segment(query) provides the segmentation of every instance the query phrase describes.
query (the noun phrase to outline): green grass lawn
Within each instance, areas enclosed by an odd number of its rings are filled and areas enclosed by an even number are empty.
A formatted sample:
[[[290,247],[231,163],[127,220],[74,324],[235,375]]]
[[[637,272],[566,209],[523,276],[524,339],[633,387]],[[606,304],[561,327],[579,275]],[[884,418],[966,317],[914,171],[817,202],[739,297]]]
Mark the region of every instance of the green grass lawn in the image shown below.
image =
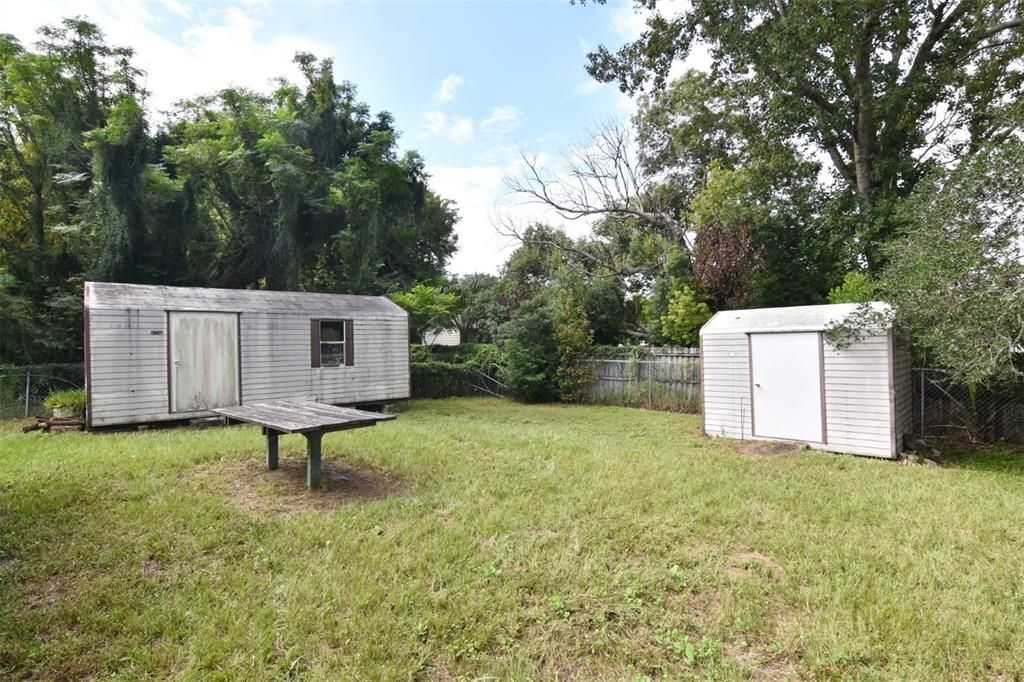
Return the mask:
[[[449,679],[491,676],[501,679],[787,678],[1018,678],[1024,675],[1024,458],[996,449],[959,457],[949,466],[932,468],[806,451],[779,455],[746,454],[747,444],[701,438],[698,417],[609,407],[527,406],[482,398],[413,403],[395,422],[323,439],[329,491],[309,494],[302,489],[303,440],[282,438],[283,471],[272,475],[262,470],[263,440],[255,427],[181,429],[115,434],[21,434],[14,422],[0,424],[0,677],[65,678],[94,676],[250,679]]]

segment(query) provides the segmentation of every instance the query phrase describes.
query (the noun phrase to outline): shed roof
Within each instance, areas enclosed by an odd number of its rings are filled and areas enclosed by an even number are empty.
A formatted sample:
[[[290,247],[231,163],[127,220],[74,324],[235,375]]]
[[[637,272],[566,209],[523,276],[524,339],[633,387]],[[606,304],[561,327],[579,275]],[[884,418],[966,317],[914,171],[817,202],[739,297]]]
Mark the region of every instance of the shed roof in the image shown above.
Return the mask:
[[[874,311],[885,314],[891,309],[888,303],[880,302],[872,302],[865,304],[855,303],[784,307],[721,311],[715,314],[701,329],[701,335],[747,333],[755,332],[814,331],[821,331],[836,323],[842,322],[863,305],[867,305]]]
[[[303,292],[205,288],[96,282],[85,282],[85,307],[91,310],[114,309],[139,309],[248,312],[284,312],[315,315],[359,314],[378,317],[406,318],[406,311],[386,297]]]

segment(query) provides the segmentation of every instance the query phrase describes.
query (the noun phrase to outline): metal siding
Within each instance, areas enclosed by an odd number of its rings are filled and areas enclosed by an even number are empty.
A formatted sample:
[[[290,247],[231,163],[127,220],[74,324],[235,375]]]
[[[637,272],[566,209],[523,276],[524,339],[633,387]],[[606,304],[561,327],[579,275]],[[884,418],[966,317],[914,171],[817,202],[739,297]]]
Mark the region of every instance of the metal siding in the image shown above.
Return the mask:
[[[896,414],[895,422],[896,426],[897,448],[901,450],[903,437],[912,433],[913,429],[912,406],[912,375],[911,370],[912,358],[909,344],[902,334],[895,332],[893,336],[894,381]]]
[[[704,379],[702,388],[705,431],[711,437],[749,438],[750,426],[748,343],[747,334],[741,334],[715,335],[702,338],[701,350],[703,358],[702,368]]]
[[[119,310],[89,310],[90,334],[90,399],[92,407],[92,427],[138,422],[134,415],[161,415],[160,418],[172,418],[168,413],[166,331],[166,316],[165,311]]]
[[[888,339],[884,336],[867,338],[841,351],[825,344],[823,366],[827,443],[809,443],[812,447],[837,452],[887,458],[892,457],[889,400]],[[751,438],[750,387],[748,337],[746,333],[702,335],[704,419],[706,435],[714,437]],[[908,367],[905,380],[897,379],[897,406],[903,405],[910,392],[900,389],[901,384],[909,381],[909,356],[905,356]],[[902,361],[897,359],[897,375]]]
[[[889,344],[888,333],[880,336],[865,338],[841,350],[826,344],[824,363],[828,444],[827,449],[831,451],[887,458],[892,458],[891,416],[889,398]]]
[[[264,314],[247,314],[242,316],[242,339],[247,351],[243,356],[243,403],[265,400],[304,397],[328,403],[348,404],[408,398],[407,323],[403,320],[380,320],[352,319],[352,334],[355,363],[351,366],[313,368],[309,366],[309,318],[298,315]]]
[[[409,398],[408,320],[403,310],[399,315],[366,314],[337,306],[322,317],[353,320],[353,338],[356,366],[314,369],[310,367],[310,318],[305,312],[285,314],[266,312],[247,312],[240,315],[241,387],[242,403],[274,398],[311,398],[339,404],[370,403]],[[90,339],[89,371],[93,426],[97,427],[180,419],[209,413],[170,414],[168,407],[166,309],[89,309]]]

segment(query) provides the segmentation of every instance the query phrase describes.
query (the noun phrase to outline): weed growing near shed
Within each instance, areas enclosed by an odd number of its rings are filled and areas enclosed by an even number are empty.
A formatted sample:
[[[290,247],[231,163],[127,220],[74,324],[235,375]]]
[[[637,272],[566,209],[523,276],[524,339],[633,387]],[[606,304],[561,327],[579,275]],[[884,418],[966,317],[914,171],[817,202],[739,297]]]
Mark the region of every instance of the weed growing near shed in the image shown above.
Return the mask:
[[[415,403],[395,423],[325,437],[325,470],[341,487],[349,477],[359,488],[328,503],[286,476],[258,472],[264,441],[255,427],[114,434],[19,434],[13,422],[0,426],[0,677],[177,676],[204,678],[444,679],[493,675],[500,678],[823,677],[975,678],[1024,676],[1024,524],[1024,462],[1007,451],[972,453],[943,468],[912,467],[809,451],[750,457],[736,443],[701,439],[696,417],[607,407],[523,406],[497,400],[463,399]],[[284,464],[298,468],[305,444],[282,438]]]

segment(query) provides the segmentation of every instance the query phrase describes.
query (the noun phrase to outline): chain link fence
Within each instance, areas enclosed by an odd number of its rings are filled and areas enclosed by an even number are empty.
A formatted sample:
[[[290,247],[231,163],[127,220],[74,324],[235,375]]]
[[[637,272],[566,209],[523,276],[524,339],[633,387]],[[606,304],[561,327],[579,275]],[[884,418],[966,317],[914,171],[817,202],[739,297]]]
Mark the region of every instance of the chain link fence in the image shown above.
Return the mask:
[[[972,389],[954,382],[941,370],[918,368],[913,369],[913,394],[914,436],[924,440],[931,438],[959,438],[974,443],[1002,441],[1024,443],[1024,382],[1001,389]]]
[[[914,437],[926,440],[933,438],[960,438],[974,443],[1003,441],[1024,444],[1024,383],[1001,389],[971,389],[953,382],[943,370],[916,368],[912,370]],[[586,396],[592,402],[684,411],[700,411],[700,359],[696,349],[674,349],[636,358],[615,358],[590,360],[596,376]],[[42,412],[42,403],[53,390],[84,387],[84,373],[82,364],[67,363],[26,366],[0,366],[0,418],[26,418]],[[478,386],[485,377],[475,374],[462,382],[472,388],[458,394],[504,394],[504,386],[493,380]]]
[[[84,387],[84,375],[83,364],[44,364],[29,366],[8,366],[0,365],[0,418],[25,418],[43,412],[42,403],[51,392],[58,390]]]

